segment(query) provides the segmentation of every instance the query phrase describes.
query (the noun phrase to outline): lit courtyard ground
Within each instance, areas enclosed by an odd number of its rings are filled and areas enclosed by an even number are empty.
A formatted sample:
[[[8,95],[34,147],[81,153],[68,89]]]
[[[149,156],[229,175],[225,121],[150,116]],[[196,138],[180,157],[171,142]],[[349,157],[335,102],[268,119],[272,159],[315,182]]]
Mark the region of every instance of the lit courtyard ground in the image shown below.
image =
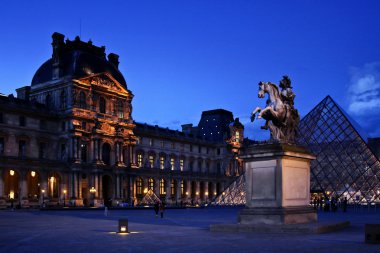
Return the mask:
[[[0,252],[134,252],[315,252],[380,252],[380,245],[364,244],[364,223],[380,223],[380,208],[369,210],[365,208],[358,210],[349,209],[347,213],[340,212],[334,213],[319,213],[319,221],[324,222],[348,220],[352,223],[350,227],[338,232],[311,235],[239,233],[209,232],[209,224],[236,223],[237,214],[240,208],[217,208],[187,209],[166,209],[164,220],[155,216],[153,210],[111,210],[106,218],[103,210],[58,211],[17,210],[13,212],[8,210],[0,211]],[[129,229],[132,233],[125,235],[116,234],[117,228],[117,220],[126,217],[129,221]]]

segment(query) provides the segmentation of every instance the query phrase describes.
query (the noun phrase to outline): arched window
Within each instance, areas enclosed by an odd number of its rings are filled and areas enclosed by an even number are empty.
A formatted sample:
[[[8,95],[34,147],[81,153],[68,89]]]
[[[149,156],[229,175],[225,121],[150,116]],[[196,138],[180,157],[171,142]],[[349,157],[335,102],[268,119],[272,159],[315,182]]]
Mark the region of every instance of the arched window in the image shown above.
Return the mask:
[[[154,186],[154,179],[153,178],[149,178],[148,181],[148,190],[152,190],[153,192]]]
[[[143,180],[141,178],[137,178],[136,181],[136,194],[138,195],[142,195],[143,193]]]
[[[99,109],[100,113],[106,113],[106,102],[104,98],[102,97],[100,97],[99,100]]]
[[[123,101],[121,100],[119,100],[117,106],[117,112],[118,118],[119,118],[123,119],[124,117],[124,108]]]
[[[166,180],[162,179],[160,181],[160,195],[165,195],[166,194],[165,189],[165,181]]]
[[[65,90],[62,90],[60,94],[60,107],[61,109],[65,109],[66,107],[66,94]]]
[[[79,107],[82,108],[86,108],[86,97],[84,92],[82,90],[79,95]]]

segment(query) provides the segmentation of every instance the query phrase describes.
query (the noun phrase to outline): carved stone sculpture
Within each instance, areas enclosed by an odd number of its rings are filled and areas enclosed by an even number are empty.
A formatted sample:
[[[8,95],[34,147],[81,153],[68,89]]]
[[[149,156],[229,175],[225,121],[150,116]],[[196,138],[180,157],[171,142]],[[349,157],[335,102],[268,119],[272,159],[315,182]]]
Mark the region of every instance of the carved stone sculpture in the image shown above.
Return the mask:
[[[283,143],[294,143],[297,132],[297,127],[300,119],[298,111],[294,107],[294,101],[295,95],[292,89],[290,80],[288,76],[284,76],[280,83],[281,92],[278,87],[278,86],[270,82],[260,82],[258,96],[260,98],[264,98],[266,93],[269,95],[265,108],[256,107],[251,114],[251,121],[253,122],[256,117],[256,113],[258,119],[262,118],[266,120],[266,124],[260,128],[265,129],[269,129],[271,133],[271,138],[275,141]]]

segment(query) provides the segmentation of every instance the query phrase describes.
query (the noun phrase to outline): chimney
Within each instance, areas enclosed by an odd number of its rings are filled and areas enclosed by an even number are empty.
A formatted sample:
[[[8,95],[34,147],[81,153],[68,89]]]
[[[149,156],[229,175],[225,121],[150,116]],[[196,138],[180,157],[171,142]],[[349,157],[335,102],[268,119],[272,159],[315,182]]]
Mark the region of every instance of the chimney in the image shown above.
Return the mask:
[[[52,73],[53,80],[57,79],[62,75],[61,56],[63,50],[64,40],[64,35],[63,35],[59,33],[55,32],[52,36],[53,41],[52,42],[53,53],[52,56],[52,64],[53,68]]]
[[[17,94],[17,98],[20,99],[21,99],[29,101],[30,92],[31,88],[30,86],[26,86],[16,89]]]
[[[118,69],[119,63],[119,55],[112,53],[111,52],[108,56],[108,61],[111,63]]]

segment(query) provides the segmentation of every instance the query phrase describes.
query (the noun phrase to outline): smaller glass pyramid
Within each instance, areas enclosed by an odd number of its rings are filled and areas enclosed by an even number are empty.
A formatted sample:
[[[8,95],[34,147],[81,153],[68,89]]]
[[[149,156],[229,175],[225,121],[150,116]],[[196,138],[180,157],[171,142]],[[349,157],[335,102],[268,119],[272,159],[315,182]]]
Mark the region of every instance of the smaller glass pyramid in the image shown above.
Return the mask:
[[[153,206],[156,202],[160,202],[160,200],[152,190],[148,190],[148,191],[141,201],[140,204],[140,205],[144,205]]]
[[[244,174],[240,176],[233,182],[218,196],[211,203],[211,205],[244,205],[246,202],[245,195],[246,197]]]

